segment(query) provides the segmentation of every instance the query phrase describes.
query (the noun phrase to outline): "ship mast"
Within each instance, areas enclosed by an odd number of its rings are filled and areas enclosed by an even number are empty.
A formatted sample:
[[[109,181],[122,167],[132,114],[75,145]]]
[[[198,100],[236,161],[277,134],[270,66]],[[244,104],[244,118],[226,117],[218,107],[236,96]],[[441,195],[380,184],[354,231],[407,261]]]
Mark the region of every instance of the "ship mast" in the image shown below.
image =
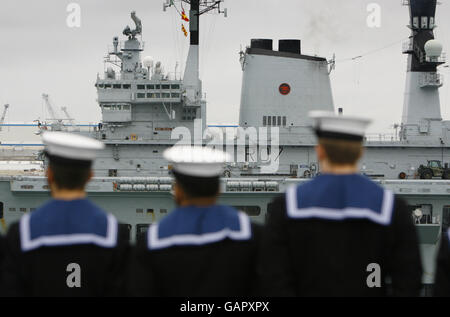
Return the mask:
[[[208,12],[217,10],[218,13],[227,16],[227,9],[221,9],[221,5],[225,0],[167,0],[163,7],[164,11],[168,8],[174,6],[176,7],[176,2],[184,3],[189,5],[189,20],[190,42],[190,46],[183,79],[183,84],[186,91],[186,106],[200,106],[202,97],[202,92],[201,81],[199,77],[199,45],[200,23],[200,16]]]
[[[434,32],[436,25],[436,21],[435,16],[436,12],[437,0],[404,0],[403,3],[409,7],[410,15],[410,23],[408,26],[411,30],[411,36],[409,41],[403,46],[403,53],[408,55],[408,67],[406,81],[404,106],[403,110],[401,138],[403,140],[423,139],[424,138],[428,139],[434,135],[441,135],[441,115],[439,95],[438,89],[443,85],[442,75],[438,73],[437,67],[445,63],[444,55],[442,53],[442,44],[435,39]]]

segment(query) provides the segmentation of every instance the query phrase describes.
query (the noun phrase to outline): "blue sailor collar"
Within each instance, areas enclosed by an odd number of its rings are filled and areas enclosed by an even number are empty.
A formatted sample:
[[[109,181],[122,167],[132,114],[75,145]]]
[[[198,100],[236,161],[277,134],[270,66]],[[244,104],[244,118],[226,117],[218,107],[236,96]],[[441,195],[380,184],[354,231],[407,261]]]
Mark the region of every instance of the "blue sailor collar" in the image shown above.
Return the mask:
[[[117,245],[117,238],[118,224],[116,218],[112,215],[106,213],[98,207],[86,199],[69,201],[52,200],[37,210],[30,214],[25,214],[20,221],[20,226],[21,248],[23,252],[29,251],[46,246],[58,246],[88,244],[92,244],[107,248],[111,248]]]
[[[209,207],[184,207],[176,209],[160,222],[153,225],[149,228],[147,238],[148,244],[148,248],[152,250],[161,249],[179,245],[203,245],[221,241],[225,239],[240,240],[249,240],[252,236],[250,219],[245,213],[238,211],[231,207],[216,205]]]
[[[349,175],[338,175],[324,174],[305,184],[288,188],[286,192],[286,204],[288,217],[299,219],[316,218],[334,221],[340,221],[348,219],[365,219],[383,225],[389,225],[391,221],[394,202],[394,195],[390,190],[386,190],[376,184],[369,179],[363,176],[355,174]]]

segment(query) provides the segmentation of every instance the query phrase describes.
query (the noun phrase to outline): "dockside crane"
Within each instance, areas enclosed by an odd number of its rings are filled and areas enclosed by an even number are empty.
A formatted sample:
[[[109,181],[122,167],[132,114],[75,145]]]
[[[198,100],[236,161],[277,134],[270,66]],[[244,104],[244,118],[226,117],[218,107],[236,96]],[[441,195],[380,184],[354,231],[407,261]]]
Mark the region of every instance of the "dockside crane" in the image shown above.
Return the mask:
[[[5,104],[4,107],[4,109],[2,115],[0,119],[0,131],[2,131],[2,126],[5,120],[6,114],[9,107],[9,104]]]
[[[61,107],[61,109],[65,115],[67,120],[68,120],[71,126],[74,126],[74,120],[70,115],[68,112],[67,107]]]
[[[63,127],[62,119],[57,118],[53,107],[48,94],[42,94],[42,97],[44,101],[47,108],[48,112],[50,116],[49,120],[53,121],[53,123],[51,125],[53,131],[61,131]]]

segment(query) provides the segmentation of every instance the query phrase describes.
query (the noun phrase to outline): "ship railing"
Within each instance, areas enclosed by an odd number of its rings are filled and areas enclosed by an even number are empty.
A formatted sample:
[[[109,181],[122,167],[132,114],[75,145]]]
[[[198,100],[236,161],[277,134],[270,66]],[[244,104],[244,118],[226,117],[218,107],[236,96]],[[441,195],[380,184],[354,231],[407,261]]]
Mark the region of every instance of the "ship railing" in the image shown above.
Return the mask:
[[[125,41],[119,41],[118,44],[117,48],[117,52],[121,52],[125,47]],[[108,53],[114,53],[114,45],[108,45],[107,50],[108,48]],[[145,42],[143,41],[139,41],[140,43],[140,50],[144,50],[145,48]]]
[[[442,74],[433,72],[428,72],[430,73],[421,73],[419,79],[419,86],[422,87],[439,87],[443,86],[444,80],[444,78]]]
[[[371,142],[396,142],[400,141],[398,135],[391,133],[390,135],[389,133],[385,134],[379,133],[380,134],[372,133],[370,134],[366,134],[365,139],[366,141]]]
[[[429,63],[433,63],[442,64],[446,63],[446,54],[444,51],[440,56],[436,57],[434,57],[426,56],[425,54],[421,56],[422,62],[424,61]]]

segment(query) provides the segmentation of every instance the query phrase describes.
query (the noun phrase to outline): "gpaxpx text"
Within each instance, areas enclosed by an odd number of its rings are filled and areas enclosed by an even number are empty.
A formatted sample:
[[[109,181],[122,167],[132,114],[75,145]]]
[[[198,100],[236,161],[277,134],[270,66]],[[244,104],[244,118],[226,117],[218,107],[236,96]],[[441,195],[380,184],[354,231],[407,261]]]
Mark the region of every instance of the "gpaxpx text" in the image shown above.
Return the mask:
[[[257,312],[261,312],[265,311],[269,312],[269,302],[226,302],[224,307],[225,311],[232,312],[248,312],[252,311]]]

